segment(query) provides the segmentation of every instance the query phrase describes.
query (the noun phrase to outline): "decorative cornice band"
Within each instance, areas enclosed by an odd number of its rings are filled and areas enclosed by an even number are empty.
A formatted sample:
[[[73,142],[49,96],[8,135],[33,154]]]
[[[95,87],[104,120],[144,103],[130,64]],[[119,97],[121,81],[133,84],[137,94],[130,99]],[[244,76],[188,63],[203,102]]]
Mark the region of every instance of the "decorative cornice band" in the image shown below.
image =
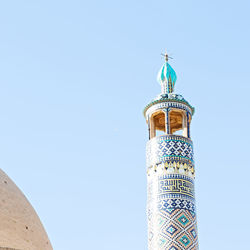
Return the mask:
[[[166,108],[170,107],[183,109],[188,111],[191,115],[193,115],[195,110],[182,96],[180,100],[180,95],[173,95],[177,97],[176,98],[170,97],[172,98],[162,97],[160,99],[156,99],[151,102],[145,107],[143,111],[144,117],[147,117],[148,111],[152,106],[155,106],[155,109],[158,109],[166,107]]]

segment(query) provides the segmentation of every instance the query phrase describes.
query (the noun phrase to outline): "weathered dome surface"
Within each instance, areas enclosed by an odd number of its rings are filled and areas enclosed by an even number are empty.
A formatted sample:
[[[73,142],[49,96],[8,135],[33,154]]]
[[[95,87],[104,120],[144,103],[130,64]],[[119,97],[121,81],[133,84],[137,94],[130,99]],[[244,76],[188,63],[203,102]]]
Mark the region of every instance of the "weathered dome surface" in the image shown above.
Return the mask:
[[[53,250],[47,235],[39,218],[35,211],[24,195],[10,178],[0,169],[0,249],[35,250]]]

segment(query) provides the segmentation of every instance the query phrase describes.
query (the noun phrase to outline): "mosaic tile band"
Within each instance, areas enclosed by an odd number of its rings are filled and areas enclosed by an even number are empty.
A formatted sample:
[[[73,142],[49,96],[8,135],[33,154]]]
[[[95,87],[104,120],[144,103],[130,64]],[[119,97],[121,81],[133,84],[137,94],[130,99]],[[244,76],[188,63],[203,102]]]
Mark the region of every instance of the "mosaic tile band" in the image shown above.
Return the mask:
[[[171,107],[181,109],[183,109],[187,111],[192,115],[194,114],[194,107],[193,107],[185,100],[183,96],[179,94],[175,94],[171,93],[172,94],[161,94],[159,95],[153,100],[144,108],[143,113],[145,118],[147,117],[149,113],[153,112],[154,109]]]
[[[149,108],[148,109],[145,113],[145,117],[147,117],[151,114],[159,110],[170,108],[171,110],[171,108],[175,109],[179,109],[183,110],[187,112],[191,115],[192,115],[192,111],[190,107],[182,103],[178,103],[169,101],[169,102],[158,103],[154,105]]]
[[[151,167],[155,165],[167,162],[176,161],[180,163],[184,163],[194,165],[193,152],[193,145],[191,140],[187,138],[182,136],[172,135],[161,135],[163,136],[158,136],[153,138],[149,141],[148,142],[146,148],[146,162],[147,168]]]
[[[161,173],[170,174],[175,174],[173,173],[179,174],[183,174],[189,176],[193,178],[195,177],[195,172],[194,165],[190,164],[182,163],[177,162],[179,161],[170,161],[172,162],[167,162],[153,166],[151,166],[147,169],[147,173],[149,174],[151,169],[154,169],[154,171],[163,172]]]

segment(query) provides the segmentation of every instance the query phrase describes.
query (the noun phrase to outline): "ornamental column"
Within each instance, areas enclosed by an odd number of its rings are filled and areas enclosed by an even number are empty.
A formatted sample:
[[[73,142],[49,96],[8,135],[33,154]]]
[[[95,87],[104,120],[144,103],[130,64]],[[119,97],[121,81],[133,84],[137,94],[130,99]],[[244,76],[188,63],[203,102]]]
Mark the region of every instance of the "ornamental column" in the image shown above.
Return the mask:
[[[149,127],[150,137],[146,147],[146,155],[148,191],[147,207],[148,225],[148,250],[178,250],[182,249],[193,250],[198,250],[198,241],[196,215],[194,185],[195,174],[193,154],[193,144],[190,138],[190,124],[194,109],[180,94],[173,94],[175,83],[177,78],[175,72],[169,64],[166,56],[166,60],[158,74],[158,80],[162,87],[162,93],[146,106],[144,110],[144,114]]]

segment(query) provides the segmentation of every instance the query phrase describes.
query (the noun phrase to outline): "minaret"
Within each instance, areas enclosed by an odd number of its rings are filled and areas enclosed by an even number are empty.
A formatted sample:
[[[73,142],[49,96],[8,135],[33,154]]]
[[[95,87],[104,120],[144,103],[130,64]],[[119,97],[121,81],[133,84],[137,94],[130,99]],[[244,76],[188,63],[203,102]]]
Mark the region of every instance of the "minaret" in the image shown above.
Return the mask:
[[[193,144],[190,135],[190,125],[194,109],[180,94],[173,94],[175,83],[177,78],[175,72],[168,62],[168,54],[164,55],[166,60],[159,72],[157,78],[161,86],[161,94],[154,99],[145,107],[144,112],[149,132],[149,140],[146,147],[147,180],[148,190],[147,208],[148,224],[148,250],[178,250],[183,249],[194,250],[198,250],[198,241],[196,215],[194,187],[195,171],[193,153]]]

